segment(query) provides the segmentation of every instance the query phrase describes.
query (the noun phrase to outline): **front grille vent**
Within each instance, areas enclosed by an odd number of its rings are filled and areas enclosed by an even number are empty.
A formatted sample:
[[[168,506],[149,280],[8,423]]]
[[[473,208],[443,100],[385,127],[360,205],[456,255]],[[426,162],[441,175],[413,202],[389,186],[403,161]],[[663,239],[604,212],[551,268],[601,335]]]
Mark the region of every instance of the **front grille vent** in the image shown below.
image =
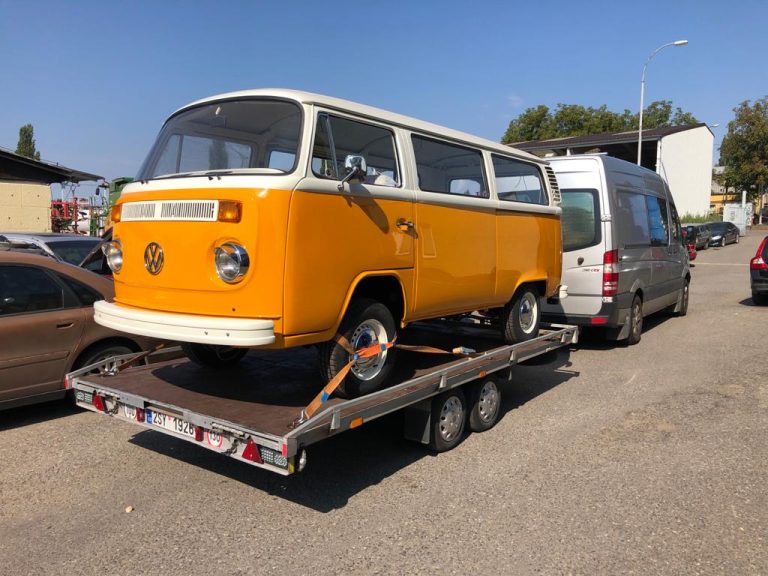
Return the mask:
[[[121,221],[216,221],[218,214],[218,200],[197,201],[187,200],[173,201],[129,202],[122,205]]]

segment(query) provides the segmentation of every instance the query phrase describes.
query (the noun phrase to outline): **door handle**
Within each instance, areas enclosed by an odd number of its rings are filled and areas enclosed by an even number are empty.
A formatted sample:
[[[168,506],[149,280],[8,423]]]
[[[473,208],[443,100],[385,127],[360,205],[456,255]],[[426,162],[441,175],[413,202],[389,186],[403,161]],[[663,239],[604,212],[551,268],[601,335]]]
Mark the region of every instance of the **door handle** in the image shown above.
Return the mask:
[[[73,322],[63,322],[65,323],[60,323],[55,326],[59,329],[68,328],[72,326],[73,326]]]
[[[396,221],[396,226],[402,231],[407,232],[413,230],[414,226],[414,222],[403,218],[401,218]]]

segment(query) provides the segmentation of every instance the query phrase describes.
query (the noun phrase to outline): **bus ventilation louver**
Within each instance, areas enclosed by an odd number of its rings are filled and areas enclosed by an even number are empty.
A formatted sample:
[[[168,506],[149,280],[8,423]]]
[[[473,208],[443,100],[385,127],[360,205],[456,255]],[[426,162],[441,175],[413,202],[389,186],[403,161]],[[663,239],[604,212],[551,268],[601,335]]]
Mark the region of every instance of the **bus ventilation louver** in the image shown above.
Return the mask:
[[[175,201],[130,202],[123,204],[121,220],[126,221],[216,221],[218,213],[218,201],[198,201],[180,200]]]
[[[558,183],[555,174],[553,170],[550,166],[546,166],[545,168],[550,187],[554,201],[559,205],[561,201],[561,196]]]

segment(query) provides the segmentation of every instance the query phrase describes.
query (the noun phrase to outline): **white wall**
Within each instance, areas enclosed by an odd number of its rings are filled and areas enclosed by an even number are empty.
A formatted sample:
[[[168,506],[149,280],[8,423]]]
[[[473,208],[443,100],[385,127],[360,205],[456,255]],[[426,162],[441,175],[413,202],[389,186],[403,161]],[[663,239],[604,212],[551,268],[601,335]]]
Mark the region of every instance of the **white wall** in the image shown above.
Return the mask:
[[[712,177],[713,146],[714,136],[706,126],[696,128],[676,133],[663,137],[658,144],[658,155],[657,172],[667,181],[673,196],[679,214],[705,214],[709,212]]]

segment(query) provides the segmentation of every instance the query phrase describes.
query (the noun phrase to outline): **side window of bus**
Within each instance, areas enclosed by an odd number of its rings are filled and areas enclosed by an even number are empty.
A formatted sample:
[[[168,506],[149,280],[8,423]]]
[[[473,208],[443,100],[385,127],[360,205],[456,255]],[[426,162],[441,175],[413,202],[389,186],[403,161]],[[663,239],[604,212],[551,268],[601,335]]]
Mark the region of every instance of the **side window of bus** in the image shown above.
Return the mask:
[[[412,139],[418,174],[419,188],[424,191],[488,198],[489,194],[484,173],[482,155],[480,151],[419,136],[413,134]]]
[[[397,160],[394,135],[392,131],[385,128],[343,118],[321,113],[318,120],[312,156],[312,171],[317,177],[340,180],[345,176],[344,162],[348,155],[361,156],[365,158],[368,170],[365,183],[395,187],[400,185],[401,180]]]
[[[650,230],[650,237],[651,245],[656,246],[665,246],[669,244],[669,228],[667,212],[667,205],[666,201],[655,196],[645,196],[648,211]]]
[[[615,223],[618,228],[618,236],[620,245],[624,247],[639,246],[650,246],[648,211],[644,195],[632,192],[618,191],[616,196],[617,200]]]
[[[547,205],[548,201],[540,170],[534,165],[514,159],[492,154],[498,198],[503,201],[515,201],[543,205]]]

